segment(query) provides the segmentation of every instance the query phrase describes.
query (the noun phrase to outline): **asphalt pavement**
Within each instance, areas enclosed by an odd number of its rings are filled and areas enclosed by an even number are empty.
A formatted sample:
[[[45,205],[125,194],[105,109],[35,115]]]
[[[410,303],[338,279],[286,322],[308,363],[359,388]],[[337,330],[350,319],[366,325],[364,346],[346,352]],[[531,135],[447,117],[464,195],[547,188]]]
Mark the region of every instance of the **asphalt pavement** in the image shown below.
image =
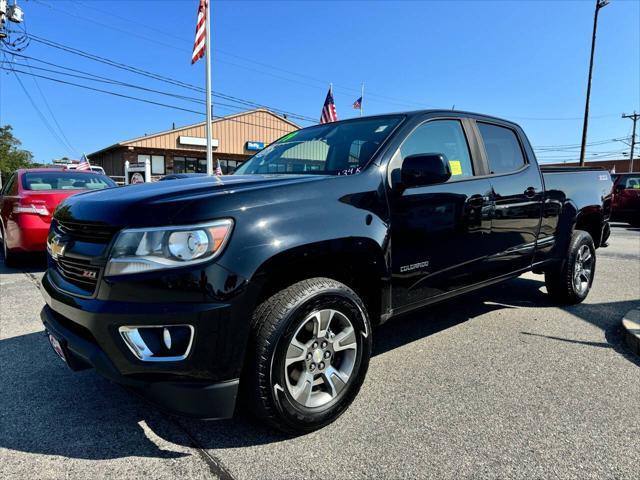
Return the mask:
[[[140,478],[303,479],[413,478],[640,479],[640,361],[623,346],[620,324],[623,315],[640,304],[640,230],[620,224],[614,226],[609,248],[599,250],[595,283],[587,300],[579,305],[559,308],[547,298],[542,277],[530,274],[389,322],[374,332],[374,353],[365,384],[352,406],[338,421],[314,434],[293,438],[268,430],[241,412],[233,419],[215,423],[169,416],[89,370],[74,374],[55,356],[44,336],[38,313],[44,303],[38,290],[43,268],[42,258],[16,271],[0,265],[0,478]]]

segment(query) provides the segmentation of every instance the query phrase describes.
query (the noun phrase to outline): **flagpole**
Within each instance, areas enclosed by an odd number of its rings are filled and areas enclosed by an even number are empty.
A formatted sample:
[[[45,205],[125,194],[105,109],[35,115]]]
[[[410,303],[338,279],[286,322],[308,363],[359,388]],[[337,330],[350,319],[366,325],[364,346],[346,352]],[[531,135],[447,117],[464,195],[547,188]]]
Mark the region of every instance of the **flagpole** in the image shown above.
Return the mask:
[[[206,149],[207,175],[211,176],[213,175],[212,142],[212,115],[211,92],[211,51],[210,4],[212,0],[205,0],[206,5],[205,34],[206,34],[205,41],[206,71]]]
[[[363,114],[364,88],[364,82],[362,82],[361,87],[361,92],[360,111],[360,116],[364,115]]]

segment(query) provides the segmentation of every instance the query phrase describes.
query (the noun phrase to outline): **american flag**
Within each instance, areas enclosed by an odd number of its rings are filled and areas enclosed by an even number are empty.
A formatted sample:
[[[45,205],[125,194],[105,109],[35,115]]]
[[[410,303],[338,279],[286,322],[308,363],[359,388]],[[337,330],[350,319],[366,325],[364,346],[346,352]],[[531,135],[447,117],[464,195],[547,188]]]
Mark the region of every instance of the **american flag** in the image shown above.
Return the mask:
[[[362,108],[362,97],[359,97],[353,104],[353,109],[358,109],[358,110]]]
[[[194,63],[205,55],[206,31],[206,4],[207,0],[200,0],[198,9],[197,22],[194,45],[192,56],[192,65]]]
[[[88,159],[84,153],[76,169],[77,170],[91,170],[91,167]]]
[[[325,100],[322,111],[320,121],[321,124],[334,122],[338,120],[334,101],[332,92],[332,88],[330,87]]]
[[[223,176],[223,171],[222,171],[219,159],[218,158],[215,173],[216,176]]]

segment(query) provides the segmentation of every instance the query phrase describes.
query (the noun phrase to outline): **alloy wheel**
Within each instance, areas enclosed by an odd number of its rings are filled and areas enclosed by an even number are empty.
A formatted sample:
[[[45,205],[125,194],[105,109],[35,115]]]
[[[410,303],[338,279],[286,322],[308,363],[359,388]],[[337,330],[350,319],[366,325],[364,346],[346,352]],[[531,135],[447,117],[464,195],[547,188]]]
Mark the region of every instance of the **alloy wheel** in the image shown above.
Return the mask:
[[[308,408],[324,406],[339,395],[347,385],[352,375],[356,363],[357,351],[356,331],[351,321],[341,312],[331,309],[322,309],[311,313],[299,324],[288,346],[284,364],[286,384],[289,393],[297,403]]]
[[[593,256],[590,249],[587,245],[582,245],[577,252],[574,268],[573,282],[574,287],[578,293],[582,294],[589,288],[593,269]]]

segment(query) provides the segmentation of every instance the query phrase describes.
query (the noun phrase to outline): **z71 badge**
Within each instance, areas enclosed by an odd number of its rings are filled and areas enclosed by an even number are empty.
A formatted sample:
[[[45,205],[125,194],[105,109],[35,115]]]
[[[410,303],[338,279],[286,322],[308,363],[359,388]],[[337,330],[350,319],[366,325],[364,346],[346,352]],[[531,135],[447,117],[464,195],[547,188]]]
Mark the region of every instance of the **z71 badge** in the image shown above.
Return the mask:
[[[403,273],[416,270],[419,269],[425,268],[429,266],[429,261],[425,261],[417,263],[403,266],[400,267],[400,273]]]

